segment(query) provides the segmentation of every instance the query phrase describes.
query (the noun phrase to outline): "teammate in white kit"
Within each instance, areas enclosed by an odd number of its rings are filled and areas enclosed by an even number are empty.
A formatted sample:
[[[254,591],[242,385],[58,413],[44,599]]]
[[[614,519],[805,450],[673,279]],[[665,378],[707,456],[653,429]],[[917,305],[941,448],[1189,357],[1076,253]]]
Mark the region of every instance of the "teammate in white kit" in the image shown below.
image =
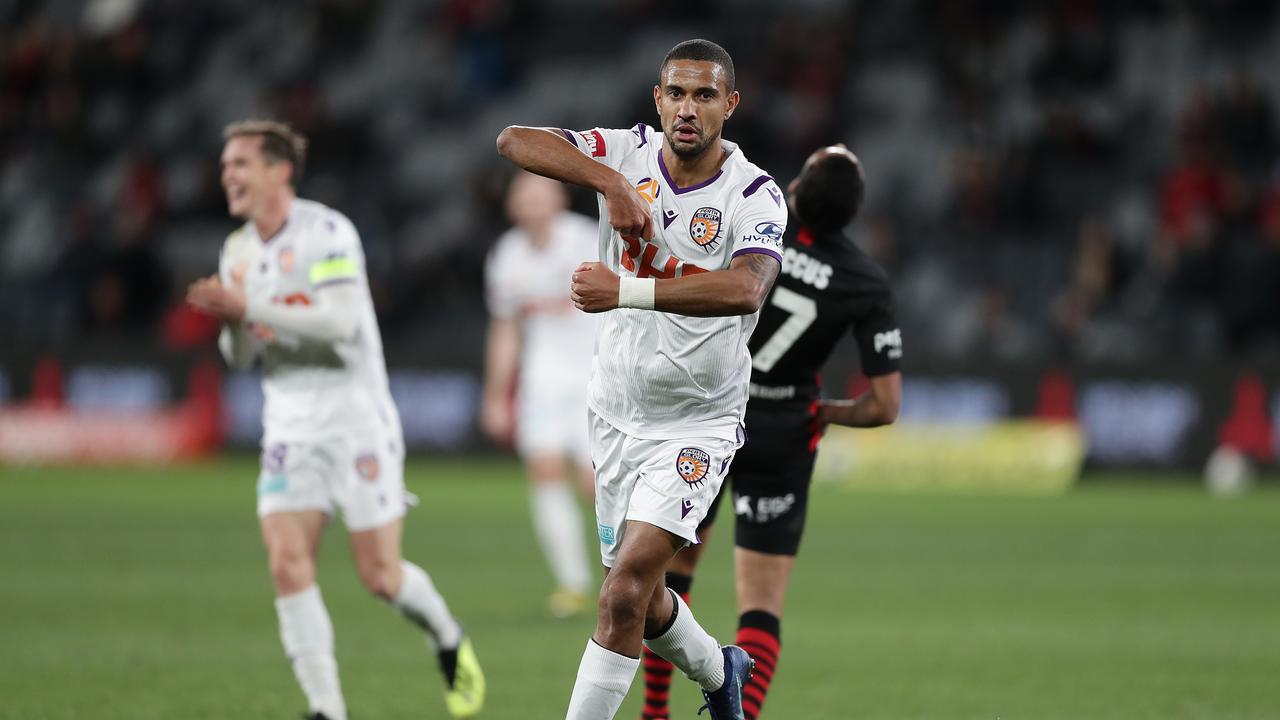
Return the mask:
[[[583,263],[573,275],[571,296],[579,309],[602,314],[589,392],[592,452],[596,467],[596,509],[606,578],[601,591],[597,628],[583,655],[567,716],[570,720],[613,718],[634,678],[643,643],[700,684],[714,720],[742,719],[741,688],[750,674],[750,658],[737,646],[722,647],[695,621],[688,607],[664,586],[663,572],[678,549],[698,541],[696,530],[721,485],[726,468],[744,439],[742,424],[751,366],[746,344],[761,305],[781,267],[786,211],[778,185],[721,135],[723,124],[738,105],[732,61],[722,47],[702,39],[677,44],[664,59],[653,97],[663,126],[660,133],[641,123],[630,130],[571,131],[510,126],[498,137],[498,152],[529,171],[596,190],[600,196],[599,262]]]
[[[567,210],[567,195],[561,183],[522,171],[513,178],[507,199],[507,212],[515,226],[500,237],[490,255],[486,271],[488,304],[490,312],[482,416],[484,430],[501,442],[509,442],[513,434],[529,475],[534,529],[558,586],[549,601],[551,613],[559,618],[575,614],[587,607],[592,578],[583,532],[582,516],[568,478],[576,473],[588,498],[592,496],[593,481],[586,424],[586,393],[597,317],[576,311],[563,284],[584,257],[596,253],[597,221]]]
[[[307,141],[284,124],[267,121],[245,121],[227,126],[220,166],[230,214],[247,222],[226,239],[217,275],[197,281],[188,289],[188,303],[224,321],[219,346],[229,363],[242,368],[261,360],[265,400],[262,466],[258,482],[258,513],[276,593],[281,640],[315,719],[346,720],[347,714],[334,657],[333,629],[316,581],[315,557],[328,518],[340,510],[348,530],[359,576],[367,588],[425,631],[438,653],[446,684],[446,704],[453,717],[473,717],[483,705],[484,680],[470,643],[425,571],[401,557],[401,532],[407,497],[403,482],[404,447],[398,413],[389,392],[379,330],[370,297],[362,248],[355,228],[343,214],[317,203],[296,197],[294,188],[302,170]]]

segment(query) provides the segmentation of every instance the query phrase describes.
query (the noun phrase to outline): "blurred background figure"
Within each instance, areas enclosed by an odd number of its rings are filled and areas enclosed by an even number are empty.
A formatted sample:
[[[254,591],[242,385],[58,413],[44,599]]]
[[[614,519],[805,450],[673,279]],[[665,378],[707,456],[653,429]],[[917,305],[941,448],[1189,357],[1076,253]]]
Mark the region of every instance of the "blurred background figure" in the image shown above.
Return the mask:
[[[573,485],[590,501],[595,490],[587,435],[586,382],[590,374],[596,327],[596,316],[576,311],[566,291],[573,271],[583,261],[597,257],[598,230],[596,220],[568,211],[568,194],[560,182],[521,171],[511,181],[505,209],[514,226],[497,240],[486,267],[489,321],[481,418],[485,432],[502,445],[514,442],[528,473],[534,530],[557,585],[549,600],[551,614],[561,618],[590,608],[594,582],[584,537],[585,528]]]
[[[1195,706],[1211,717],[1273,717],[1280,638],[1275,630],[1280,358],[1280,1],[922,0],[716,0],[678,5],[657,0],[206,0],[0,0],[0,537],[1,615],[31,620],[0,626],[0,645],[41,650],[6,654],[4,708],[16,717],[287,716],[298,702],[265,609],[260,542],[241,511],[263,433],[262,368],[228,369],[216,352],[220,322],[185,305],[181,290],[216,267],[221,239],[234,229],[219,182],[220,129],[243,116],[284,120],[314,141],[299,193],[344,214],[360,229],[370,300],[384,340],[388,387],[402,418],[408,488],[432,500],[411,516],[405,552],[423,558],[474,623],[479,644],[535,650],[485,654],[497,711],[540,717],[563,711],[558,687],[581,648],[559,655],[550,638],[590,617],[547,622],[546,593],[571,580],[549,579],[537,528],[580,480],[569,449],[550,492],[504,452],[534,420],[524,420],[521,353],[529,349],[523,312],[487,303],[486,267],[507,229],[509,173],[492,146],[497,131],[515,121],[550,127],[630,127],[652,116],[653,59],[679,40],[701,35],[734,52],[743,100],[726,136],[786,188],[814,146],[854,146],[871,182],[849,236],[886,270],[907,347],[899,419],[890,430],[826,434],[816,462],[809,563],[858,571],[795,576],[788,592],[788,679],[769,690],[774,715],[827,718],[821,698],[865,697],[867,713],[887,716],[1176,717]],[[344,612],[365,601],[359,582],[326,586],[339,628],[357,717],[404,716],[424,700],[378,690],[423,680],[419,647],[405,645],[402,667],[374,662],[403,629],[376,614]],[[959,510],[947,493],[1037,492],[1035,462],[1070,456],[1063,495]],[[830,397],[856,397],[870,386],[853,341],[844,339],[822,371]],[[698,596],[709,617],[732,622],[726,562],[705,562]],[[520,339],[505,376],[486,378],[491,323]],[[1073,454],[1027,442],[1016,426],[1040,424],[1074,432]],[[834,492],[824,464],[849,448],[842,484],[911,495]],[[1052,670],[1088,666],[1088,676],[1066,690]],[[134,691],[155,703],[120,708],[103,701]],[[930,427],[973,441],[957,446],[918,436]],[[569,207],[591,217],[596,199],[570,194]],[[558,360],[555,384],[587,371]],[[804,638],[856,651],[832,657]],[[900,693],[915,686],[927,666],[930,693]],[[76,685],[51,687],[51,667]],[[825,669],[861,662],[833,681]]]
[[[1275,2],[1227,2],[1201,4],[1054,2],[1031,5],[966,1],[938,10],[924,3],[878,4],[814,0],[795,13],[758,0],[701,6],[688,20],[715,29],[717,39],[754,48],[742,61],[748,96],[733,138],[787,183],[807,150],[827,141],[855,144],[869,172],[885,180],[867,199],[867,215],[898,238],[891,270],[916,358],[949,362],[985,356],[1016,364],[1061,360],[1145,362],[1176,352],[1207,358],[1277,361],[1280,355],[1272,279],[1278,175],[1274,47],[1280,46]],[[489,140],[516,108],[547,126],[573,127],[586,110],[626,128],[649,113],[630,91],[646,84],[642,61],[677,32],[641,3],[330,1],[243,12],[234,0],[199,4],[95,0],[85,3],[22,2],[0,7],[0,327],[27,346],[45,347],[107,332],[186,347],[209,333],[172,315],[173,292],[206,268],[221,228],[212,146],[200,141],[234,117],[276,117],[316,139],[315,171],[300,190],[349,214],[366,235],[375,303],[388,334],[397,344],[457,347],[451,365],[478,366],[484,349],[483,242],[503,229]],[[1108,229],[1116,273],[1106,301],[1081,303],[1073,258],[1084,218]],[[582,22],[642,29],[623,45],[570,32]],[[442,313],[417,312],[428,301]]]

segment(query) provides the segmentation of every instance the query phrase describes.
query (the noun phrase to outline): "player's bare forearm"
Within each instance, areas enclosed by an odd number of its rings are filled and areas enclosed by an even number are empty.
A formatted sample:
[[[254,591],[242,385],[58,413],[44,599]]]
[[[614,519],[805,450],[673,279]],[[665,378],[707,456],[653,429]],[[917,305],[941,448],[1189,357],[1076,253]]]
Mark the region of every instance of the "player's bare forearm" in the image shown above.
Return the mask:
[[[877,427],[892,424],[897,419],[901,395],[901,372],[895,372],[871,378],[871,390],[854,400],[824,400],[819,404],[818,419],[821,424],[834,424],[852,427],[865,428]]]
[[[606,195],[620,184],[626,184],[626,180],[618,172],[583,155],[558,132],[549,128],[538,128],[519,126],[509,126],[498,135],[496,143],[499,154],[525,170],[554,179],[584,187]]]
[[[554,129],[509,126],[500,133],[496,142],[499,154],[526,170],[547,177],[593,190],[604,196],[606,203],[606,213],[610,225],[624,236],[648,239],[653,236],[653,226],[649,207],[623,175],[615,170],[584,155]]]
[[[511,402],[517,373],[520,348],[520,328],[516,319],[495,317],[490,320],[485,362],[485,383],[481,407],[481,425],[488,435],[501,443],[509,443],[515,428],[515,419]]]
[[[518,360],[520,351],[520,329],[516,319],[495,317],[491,319],[488,332],[485,365],[485,395],[505,399],[509,398],[517,375]]]
[[[780,263],[773,256],[761,253],[746,253],[733,259],[728,269],[656,281],[654,310],[693,316],[714,317],[744,315],[756,312],[761,307],[780,271]]]

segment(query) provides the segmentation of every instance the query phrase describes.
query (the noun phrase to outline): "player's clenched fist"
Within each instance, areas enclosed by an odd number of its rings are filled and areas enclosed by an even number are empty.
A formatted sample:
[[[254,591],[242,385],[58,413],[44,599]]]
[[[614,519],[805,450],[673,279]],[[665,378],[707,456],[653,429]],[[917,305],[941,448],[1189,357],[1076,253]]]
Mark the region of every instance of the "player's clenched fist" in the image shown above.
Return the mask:
[[[571,290],[571,298],[577,308],[589,313],[604,312],[618,308],[619,290],[619,278],[603,264],[598,262],[586,262],[579,265],[572,275]]]
[[[606,209],[610,225],[624,237],[635,237],[648,240],[653,237],[653,223],[649,204],[626,179],[619,175],[621,182],[617,187],[605,193]]]

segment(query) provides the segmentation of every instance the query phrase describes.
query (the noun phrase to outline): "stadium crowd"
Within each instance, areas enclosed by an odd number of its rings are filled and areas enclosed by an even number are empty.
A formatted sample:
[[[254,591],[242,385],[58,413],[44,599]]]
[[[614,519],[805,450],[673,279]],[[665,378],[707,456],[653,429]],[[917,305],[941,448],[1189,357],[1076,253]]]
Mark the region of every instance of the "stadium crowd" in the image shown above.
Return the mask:
[[[229,228],[215,161],[223,123],[247,115],[286,119],[313,141],[301,193],[345,211],[362,231],[379,315],[388,341],[445,337],[479,358],[483,347],[482,269],[485,255],[502,230],[503,170],[491,139],[513,117],[576,129],[587,118],[612,120],[615,127],[655,121],[651,103],[635,101],[654,80],[653,50],[698,33],[717,40],[735,54],[745,104],[725,130],[784,186],[813,147],[843,140],[860,155],[868,175],[867,210],[855,233],[893,275],[903,328],[916,358],[1024,361],[1054,357],[1139,362],[1154,357],[1280,357],[1280,168],[1275,110],[1280,94],[1280,16],[1273,3],[1229,0],[1214,3],[970,0],[936,3],[723,0],[694,8],[659,0],[500,2],[493,0],[323,0],[263,5],[246,0],[188,3],[172,0],[15,1],[0,6],[0,327],[25,346],[65,345],[89,338],[128,338],[183,348],[208,342],[217,329],[183,309],[181,287],[213,268],[219,244]],[[621,44],[593,27],[634,27]]]

